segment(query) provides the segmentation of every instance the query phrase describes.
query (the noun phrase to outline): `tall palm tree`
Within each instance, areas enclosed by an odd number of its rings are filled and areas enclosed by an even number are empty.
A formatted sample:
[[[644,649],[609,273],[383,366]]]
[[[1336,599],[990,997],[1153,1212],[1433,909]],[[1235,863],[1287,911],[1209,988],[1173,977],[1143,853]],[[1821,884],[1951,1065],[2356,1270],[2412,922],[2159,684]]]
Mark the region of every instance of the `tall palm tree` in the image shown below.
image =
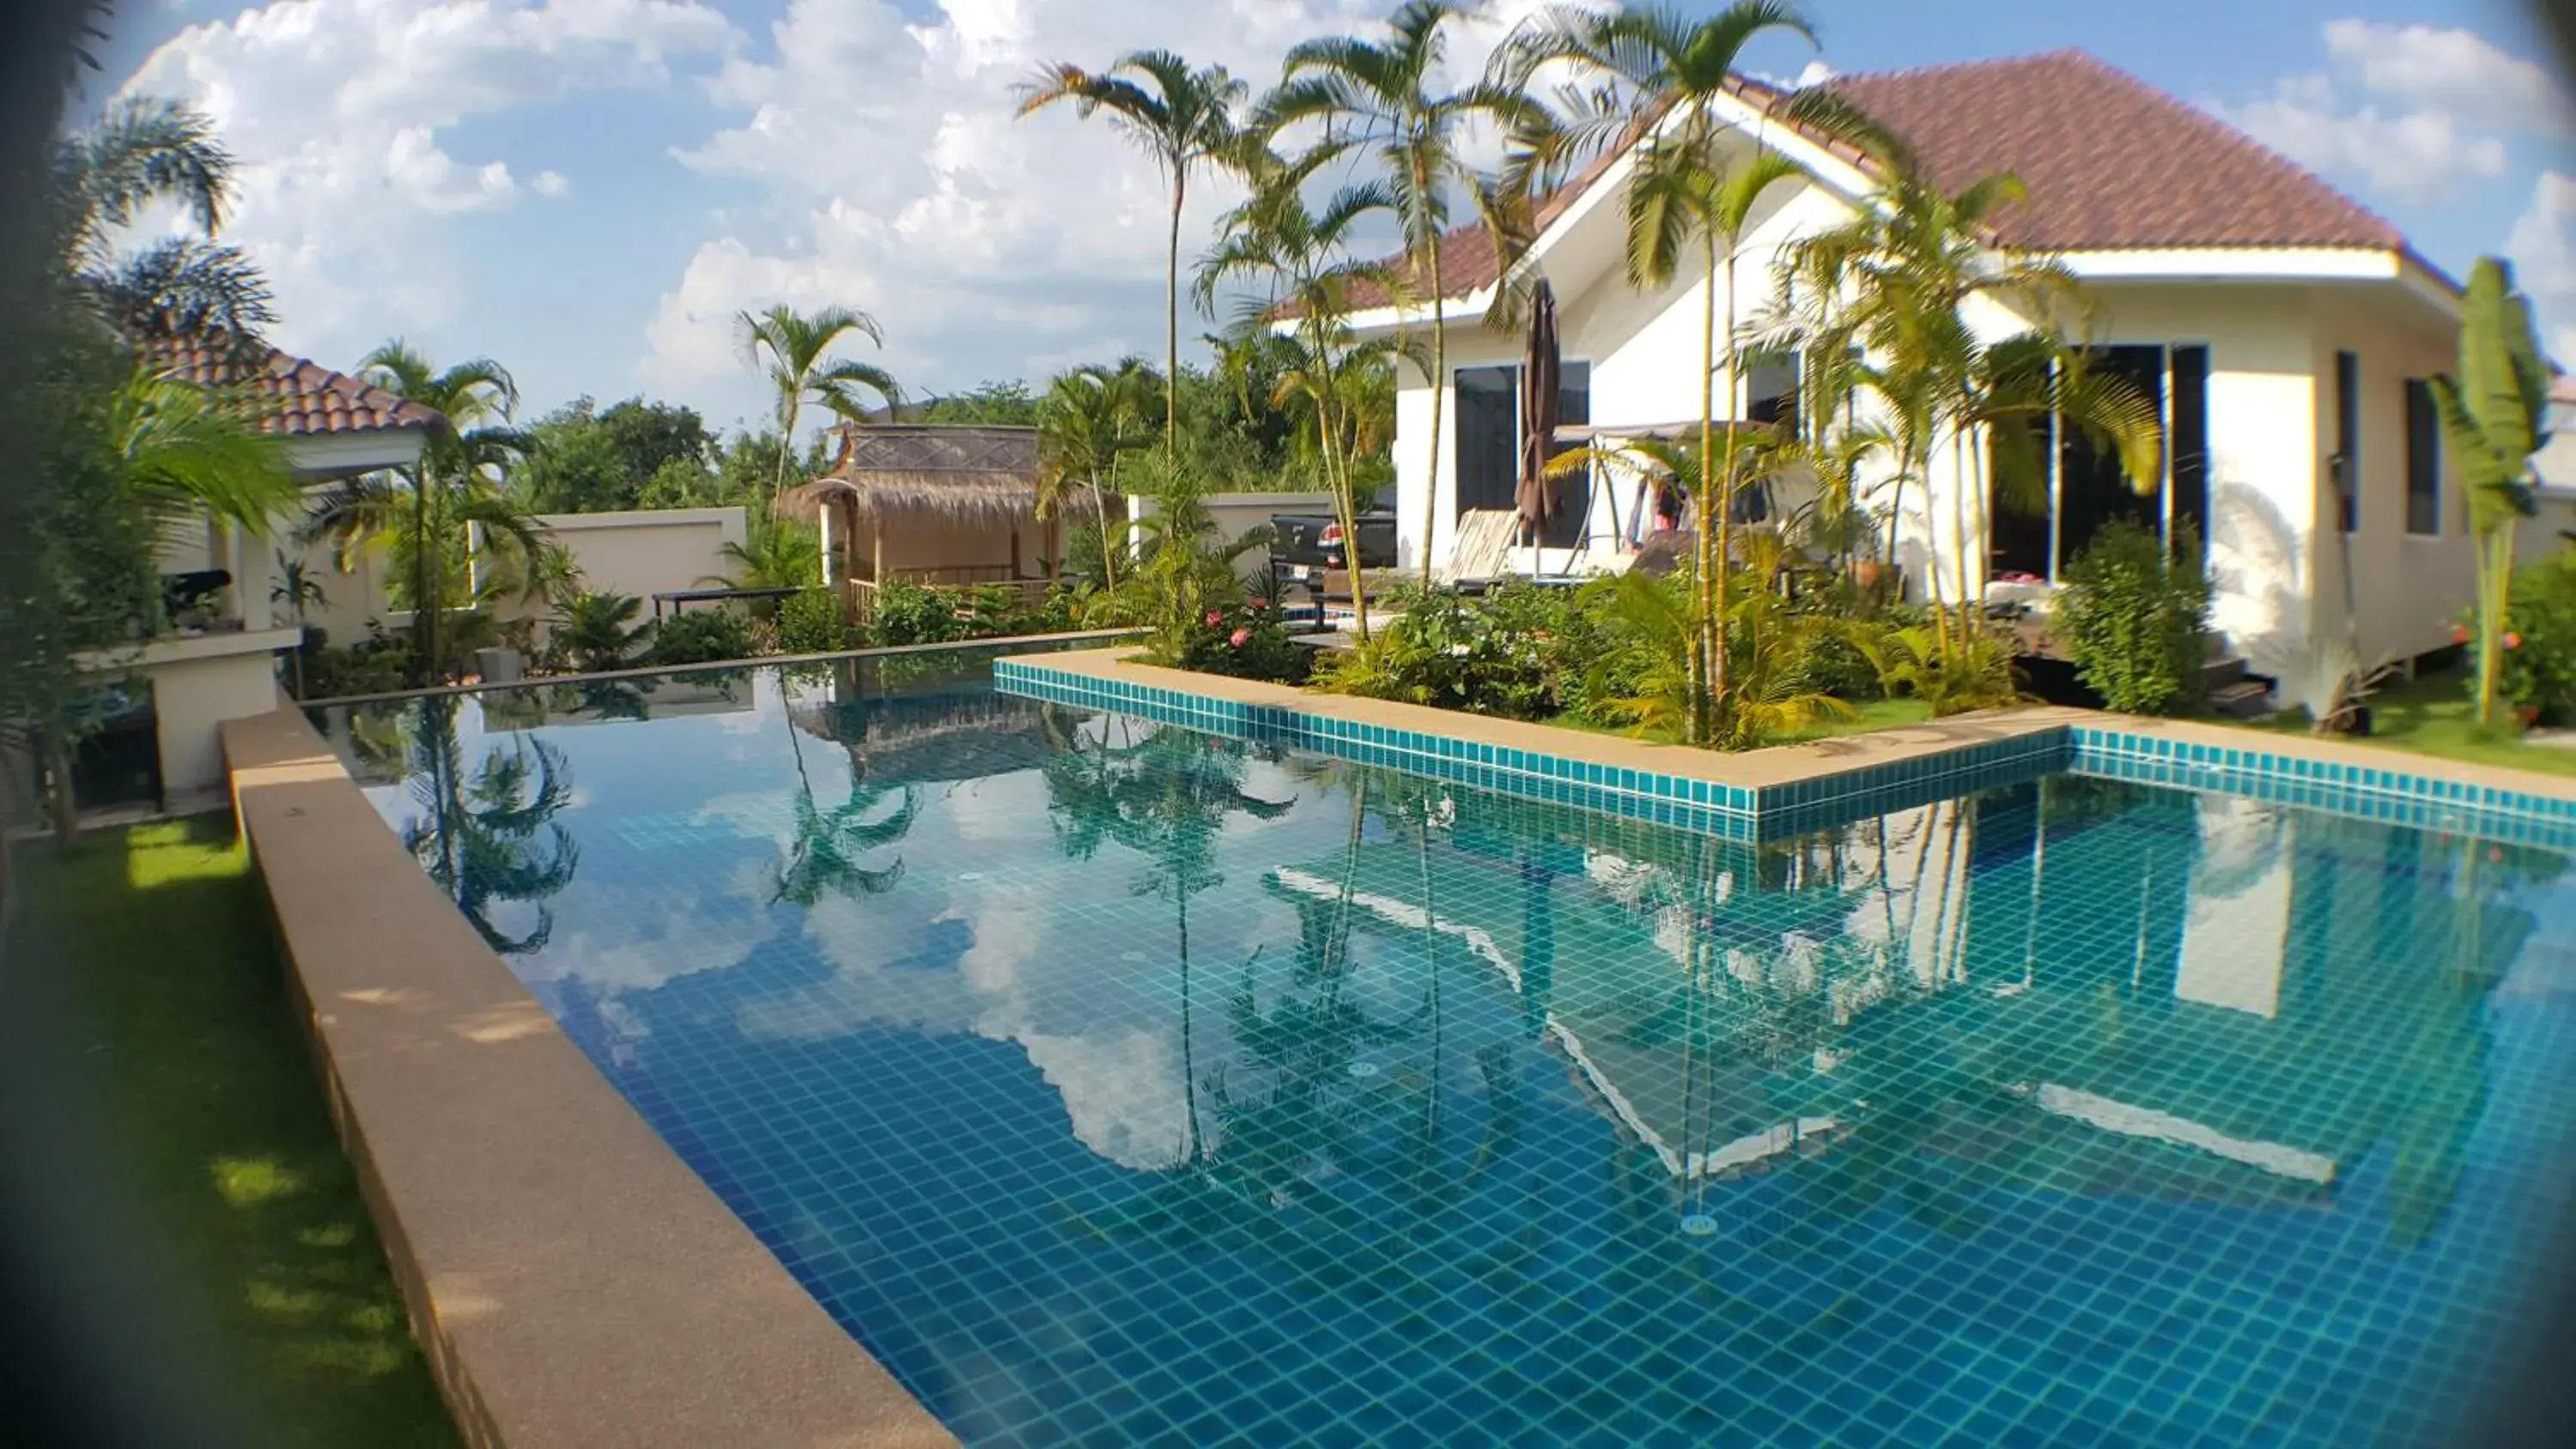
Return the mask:
[[[508,425],[519,399],[514,380],[496,361],[480,357],[439,369],[415,348],[397,338],[368,353],[359,370],[366,381],[441,413],[450,426],[431,435],[417,463],[387,475],[368,475],[341,483],[312,506],[302,535],[307,539],[330,539],[346,569],[359,548],[388,541],[413,612],[416,668],[423,683],[441,668],[439,637],[442,613],[451,606],[451,568],[464,557],[463,604],[479,603],[486,586],[473,550],[475,537],[498,549],[507,573],[530,598],[542,591],[547,575],[543,557],[552,546],[533,517],[508,500],[501,487],[503,470],[527,450],[524,437]]]
[[[1370,638],[1366,590],[1358,553],[1357,498],[1350,456],[1350,425],[1343,417],[1345,369],[1358,357],[1383,355],[1393,344],[1357,342],[1348,323],[1354,292],[1364,286],[1400,290],[1401,279],[1382,263],[1353,258],[1349,249],[1354,232],[1377,212],[1396,209],[1394,192],[1382,183],[1343,187],[1318,210],[1306,198],[1307,183],[1340,149],[1326,145],[1294,161],[1264,166],[1250,197],[1221,220],[1219,243],[1199,265],[1194,291],[1204,307],[1227,282],[1250,279],[1257,283],[1230,329],[1238,338],[1271,332],[1275,318],[1289,315],[1296,322],[1279,351],[1281,392],[1303,398],[1314,411],[1319,459],[1345,538],[1354,541],[1349,553],[1358,638]]]
[[[1263,130],[1272,131],[1304,121],[1320,121],[1335,142],[1370,150],[1383,170],[1388,202],[1396,214],[1409,267],[1424,285],[1430,311],[1430,438],[1421,569],[1426,586],[1432,577],[1432,535],[1437,523],[1436,491],[1446,377],[1445,295],[1441,242],[1450,229],[1452,192],[1463,193],[1507,263],[1529,235],[1528,198],[1477,172],[1468,158],[1469,132],[1480,123],[1514,136],[1540,132],[1549,124],[1545,109],[1520,85],[1481,79],[1454,90],[1441,89],[1452,25],[1472,19],[1476,8],[1446,0],[1408,0],[1391,19],[1384,40],[1335,37],[1306,42],[1288,52],[1283,82],[1262,106]]]
[[[1635,143],[1635,169],[1624,200],[1630,284],[1644,288],[1669,286],[1696,240],[1703,292],[1699,449],[1705,486],[1694,499],[1697,552],[1691,739],[1702,743],[1722,732],[1727,693],[1724,627],[1733,512],[1731,494],[1742,388],[1734,322],[1735,253],[1756,204],[1772,185],[1802,173],[1778,153],[1755,147],[1747,158],[1730,161],[1721,148],[1740,86],[1735,69],[1744,46],[1767,33],[1794,35],[1813,43],[1814,31],[1796,7],[1773,0],[1739,0],[1701,20],[1656,5],[1601,12],[1569,6],[1543,12],[1508,41],[1497,59],[1498,73],[1523,86],[1548,67],[1566,68],[1594,87],[1569,120],[1523,133],[1525,155],[1567,160],[1605,146]],[[1818,93],[1793,97],[1783,109],[1808,125],[1845,129],[1847,113]],[[1721,283],[1724,293],[1728,410],[1723,453],[1717,445],[1715,418]]]
[[[2065,420],[2111,442],[2134,486],[2151,491],[2162,477],[2153,409],[2135,389],[2110,376],[2089,376],[2069,334],[2083,331],[2091,312],[2079,279],[2053,256],[1996,251],[1985,240],[2000,210],[2027,197],[2026,187],[2013,173],[1989,173],[1952,192],[1937,185],[1896,138],[1879,133],[1865,138],[1884,179],[1872,201],[1847,223],[1793,243],[1782,265],[1819,296],[1843,297],[1840,337],[1867,351],[1866,381],[1888,405],[1898,479],[1929,479],[1933,457],[1946,444],[1958,461],[1953,492],[1953,609],[1935,616],[1945,651],[1965,641],[1981,598],[1983,569],[1972,567],[1966,541],[1991,505],[1980,494],[1973,520],[1968,507],[1988,448],[2007,469],[1996,492],[2028,501],[2033,490],[2018,469],[2028,429],[1999,423],[2036,416],[2033,402],[2068,408]],[[1982,300],[2032,321],[2030,332],[1992,344],[1980,342],[1966,316]]]
[[[1178,358],[1177,345],[1180,292],[1180,230],[1190,177],[1208,166],[1231,166],[1245,144],[1236,114],[1249,89],[1220,66],[1193,68],[1185,59],[1167,50],[1129,52],[1098,73],[1065,63],[1051,64],[1019,88],[1021,117],[1065,101],[1085,120],[1106,109],[1116,127],[1154,160],[1170,190],[1166,291],[1165,452],[1167,464],[1178,462]]]
[[[805,402],[813,401],[843,420],[858,419],[866,410],[860,391],[874,393],[889,409],[901,403],[901,390],[890,373],[875,365],[827,356],[844,336],[855,333],[882,347],[883,331],[870,315],[853,307],[831,306],[803,315],[781,302],[756,315],[746,311],[737,315],[737,333],[747,364],[764,373],[776,393],[775,412],[783,442],[770,496],[786,486],[798,420]]]
[[[65,266],[79,295],[128,337],[181,335],[246,341],[274,320],[268,284],[239,249],[215,242],[230,204],[235,165],[204,113],[177,101],[138,96],[114,101],[92,127],[64,139],[56,150],[56,183],[68,201]],[[116,235],[156,203],[172,203],[196,226],[199,236],[171,236],[129,255],[117,252]]]
[[[1101,551],[1103,588],[1116,586],[1116,544],[1105,501],[1123,457],[1151,443],[1146,411],[1161,382],[1142,358],[1128,357],[1113,366],[1089,365],[1054,378],[1039,404],[1041,469],[1038,481],[1037,514],[1048,517],[1068,499],[1086,490],[1094,503]]]

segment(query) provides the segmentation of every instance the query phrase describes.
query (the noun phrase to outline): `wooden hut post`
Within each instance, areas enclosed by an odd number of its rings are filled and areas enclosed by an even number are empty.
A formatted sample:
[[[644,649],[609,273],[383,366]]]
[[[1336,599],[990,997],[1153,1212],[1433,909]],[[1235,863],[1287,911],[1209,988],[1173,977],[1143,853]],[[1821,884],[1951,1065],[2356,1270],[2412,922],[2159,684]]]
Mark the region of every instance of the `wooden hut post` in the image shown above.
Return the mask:
[[[826,497],[817,508],[821,577],[824,587],[830,588],[835,584],[834,553],[835,530],[833,526],[836,502]]]

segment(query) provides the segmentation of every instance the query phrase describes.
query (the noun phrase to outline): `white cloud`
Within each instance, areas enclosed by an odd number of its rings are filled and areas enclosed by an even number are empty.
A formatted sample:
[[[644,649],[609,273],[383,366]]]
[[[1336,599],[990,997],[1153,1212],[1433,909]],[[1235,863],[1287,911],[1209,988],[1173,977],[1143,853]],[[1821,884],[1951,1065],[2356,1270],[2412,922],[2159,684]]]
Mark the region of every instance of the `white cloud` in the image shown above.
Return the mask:
[[[2548,70],[2533,60],[2509,55],[2473,32],[2418,24],[2402,26],[2351,19],[2328,21],[2323,31],[2330,58],[2370,93],[2418,109],[2444,112],[2466,127],[2502,133],[2568,134],[2576,128],[2576,113],[2566,92]]]
[[[1272,80],[1289,45],[1322,34],[1365,32],[1384,12],[1375,0],[943,0],[927,18],[912,21],[886,0],[793,0],[762,58],[734,55],[705,84],[729,123],[678,157],[697,172],[755,183],[768,197],[767,211],[736,215],[698,249],[660,300],[638,371],[650,386],[677,391],[738,373],[728,319],[778,300],[801,306],[830,301],[863,307],[884,322],[889,343],[880,360],[909,384],[930,373],[942,386],[1026,371],[1037,358],[1159,352],[1168,195],[1149,160],[1103,125],[1062,108],[1018,121],[1014,87],[1047,61],[1099,67],[1134,48],[1162,48],[1228,68],[1258,89]],[[1480,69],[1493,44],[1539,0],[1511,0],[1454,38],[1448,69],[1461,81]],[[1186,264],[1231,191],[1213,181],[1194,188],[1182,239]],[[1205,329],[1185,316],[1184,339]]]
[[[499,116],[586,92],[667,84],[674,58],[723,53],[741,38],[720,13],[694,0],[275,0],[225,21],[188,26],[153,52],[127,83],[126,91],[184,98],[207,111],[240,164],[234,217],[226,238],[246,246],[270,273],[290,343],[356,345],[446,317],[458,300],[440,219],[565,195],[570,179],[549,170],[524,179],[504,157],[459,157],[445,135],[470,119]]]
[[[2570,134],[2572,109],[2566,92],[2541,65],[2505,53],[2471,31],[2343,19],[2323,26],[2329,70],[2285,77],[2269,96],[2234,105],[2212,104],[2213,109],[2271,147],[2323,174],[2360,179],[2391,197],[2412,202],[2439,201],[2508,170],[2507,137]]]
[[[2544,326],[2543,344],[2562,365],[2576,365],[2576,177],[2552,169],[2541,172],[2531,199],[2509,233],[2504,252],[2513,262],[2517,282],[2532,299]]]

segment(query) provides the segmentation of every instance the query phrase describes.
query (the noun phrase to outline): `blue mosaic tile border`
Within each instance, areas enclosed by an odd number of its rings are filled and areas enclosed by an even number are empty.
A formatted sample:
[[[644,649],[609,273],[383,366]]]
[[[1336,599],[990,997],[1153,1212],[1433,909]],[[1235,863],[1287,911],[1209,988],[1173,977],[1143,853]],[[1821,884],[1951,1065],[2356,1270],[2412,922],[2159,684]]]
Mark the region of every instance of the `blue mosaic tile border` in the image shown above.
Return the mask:
[[[2518,843],[2576,850],[2576,799],[2465,784],[2406,772],[2141,735],[2093,726],[2070,727],[2070,767],[2080,773],[2156,785],[2225,793],[2418,828],[2473,834]]]
[[[1794,835],[1990,787],[2064,771],[2171,787],[2225,793],[2367,819],[2576,851],[2576,799],[2462,784],[2403,772],[2141,735],[2093,725],[2057,728],[1767,788],[1745,787],[1590,762],[1064,671],[1026,660],[997,660],[993,671],[997,690],[1402,769],[1498,792],[1747,840]]]
[[[1619,767],[1425,733],[1056,670],[1026,661],[1001,660],[995,663],[995,686],[1001,691],[1406,770],[1506,794],[1685,828],[1739,840],[1780,837],[2060,771],[2067,767],[2064,731],[2051,730],[1763,789]]]

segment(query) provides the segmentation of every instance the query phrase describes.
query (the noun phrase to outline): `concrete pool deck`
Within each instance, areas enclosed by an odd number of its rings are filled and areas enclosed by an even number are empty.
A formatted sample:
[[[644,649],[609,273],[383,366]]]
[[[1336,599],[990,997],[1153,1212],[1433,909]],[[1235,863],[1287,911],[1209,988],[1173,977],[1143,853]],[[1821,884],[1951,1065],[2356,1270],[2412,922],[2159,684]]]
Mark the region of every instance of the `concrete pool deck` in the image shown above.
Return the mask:
[[[300,712],[280,711],[221,726],[236,813],[270,900],[330,1100],[424,1350],[467,1443],[515,1446],[934,1446],[958,1442],[788,1272],[607,1081],[421,869]]]
[[[2135,739],[2376,772],[2549,800],[2576,802],[2576,778],[2460,761],[2338,739],[2259,732],[2200,722],[2125,715],[2061,706],[2031,706],[1980,712],[1831,739],[1728,753],[1396,702],[1320,693],[1286,685],[1178,670],[1138,661],[1132,647],[1108,647],[1004,658],[1059,674],[1182,693],[1391,730],[1434,735],[1627,770],[1765,792],[2071,728],[2109,730]]]

